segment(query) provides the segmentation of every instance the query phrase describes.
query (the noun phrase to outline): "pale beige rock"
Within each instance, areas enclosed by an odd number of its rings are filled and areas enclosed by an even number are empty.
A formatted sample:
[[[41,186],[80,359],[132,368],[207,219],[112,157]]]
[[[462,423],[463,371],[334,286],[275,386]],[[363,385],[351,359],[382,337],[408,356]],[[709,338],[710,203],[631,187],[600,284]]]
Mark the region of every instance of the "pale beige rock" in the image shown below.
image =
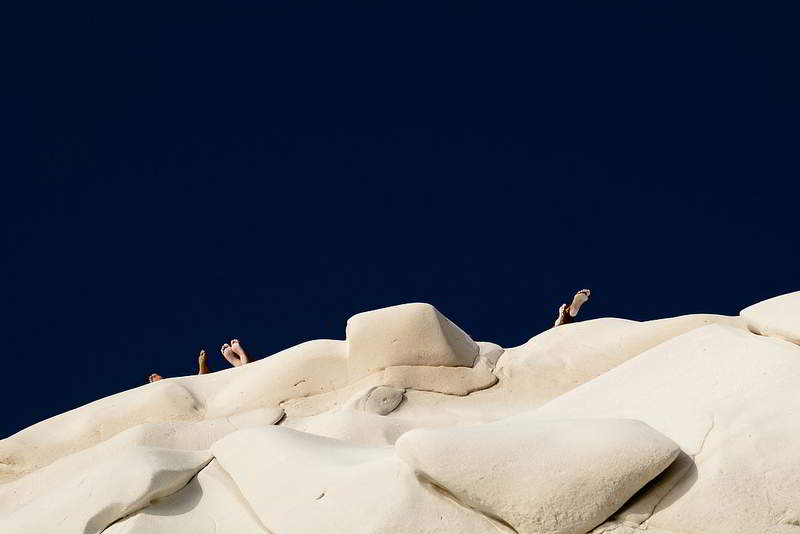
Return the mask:
[[[346,441],[353,444],[380,446],[393,444],[399,436],[411,429],[422,426],[419,422],[385,417],[397,408],[405,399],[404,390],[385,386],[373,386],[356,392],[346,401],[324,412],[305,416],[298,416],[296,409],[282,422],[282,426],[304,432]]]
[[[278,423],[281,421],[285,414],[284,410],[279,407],[266,407],[242,412],[229,415],[224,418],[226,420],[237,429],[242,429],[257,426],[266,426]]]
[[[112,437],[119,432],[140,424],[179,420],[192,421],[202,418],[202,405],[192,393],[181,385],[171,380],[164,380],[108,397],[38,423],[0,442],[0,482],[9,481],[46,465],[58,458],[74,453]]]
[[[492,532],[510,532],[501,526],[496,527],[492,520],[460,505],[431,488],[420,483],[409,466],[397,457],[391,447],[364,447],[279,427],[270,427],[261,429],[247,429],[230,435],[214,444],[213,453],[227,473],[231,475],[247,501],[267,528],[282,534],[336,532],[352,534],[371,533],[485,534]]]
[[[343,341],[317,340],[301,344],[248,365],[208,374],[166,379],[105,398],[41,422],[0,441],[0,483],[7,482],[38,469],[63,456],[74,453],[101,442],[129,428],[146,423],[215,419],[266,407],[276,408],[285,400],[334,390],[347,385],[346,345]]]
[[[348,344],[342,341],[319,340],[304,343],[248,365],[204,375],[167,379],[106,398],[39,423],[0,442],[0,482],[9,481],[39,468],[60,457],[94,445],[128,428],[144,423],[213,419],[263,407],[284,405],[298,410],[298,415],[310,415],[338,405],[351,395],[337,393],[348,386]],[[688,316],[644,323],[614,319],[571,324],[547,331],[524,345],[501,353],[491,343],[486,346],[487,362],[499,356],[497,373],[501,379],[488,396],[473,397],[484,391],[468,396],[456,406],[448,399],[411,392],[401,409],[403,419],[419,407],[418,399],[422,399],[422,417],[453,421],[460,416],[477,422],[501,418],[538,405],[586,381],[665,339],[709,322],[735,323],[736,319],[719,316]],[[453,325],[443,330],[458,339],[460,330]],[[465,337],[460,346],[469,348],[472,341]],[[442,348],[441,337],[434,336],[437,347]],[[381,385],[382,379],[373,379],[370,385]],[[414,308],[424,305],[402,305]]]
[[[621,319],[607,318],[569,324],[550,329],[534,337],[523,345],[505,350],[499,357],[493,372],[499,379],[499,383],[490,388],[459,397],[414,390],[406,391],[406,401],[389,416],[431,425],[448,425],[479,424],[507,417],[533,409],[633,358],[642,352],[678,335],[709,324],[724,324],[737,328],[746,329],[742,319],[718,315],[690,315],[641,323]]]
[[[292,347],[271,356],[225,372],[241,371],[222,385],[202,390],[206,401],[208,418],[226,416],[240,411],[269,406],[277,406],[287,400],[331,391],[347,385],[347,344],[341,341],[331,340],[314,340]],[[181,380],[191,379],[196,377],[188,377]],[[218,373],[203,376],[214,376]]]
[[[479,353],[479,347],[469,336],[429,304],[421,303],[410,303],[357,314],[348,320],[346,330],[348,349],[348,366],[350,382],[390,366],[405,365],[446,366],[463,366],[472,367]]]
[[[523,345],[505,350],[497,363],[495,373],[500,377],[502,385],[517,402],[522,402],[531,407],[540,405],[602,374],[639,354],[676,336],[708,324],[722,324],[744,328],[739,318],[705,314],[683,316],[674,318],[643,322],[612,318],[597,319],[569,324],[550,329],[536,336]]]
[[[452,533],[527,532],[540,520],[552,533],[583,528],[618,534],[789,534],[800,526],[800,444],[799,347],[776,338],[791,338],[793,297],[786,295],[778,309],[769,300],[743,311],[742,317],[694,315],[641,323],[619,319],[603,319],[558,326],[512,349],[473,340],[428,305],[412,304],[357,315],[350,322],[347,341],[320,340],[304,343],[248,365],[204,375],[168,379],[100,400],[38,424],[0,442],[0,533],[92,532],[128,513],[106,531],[113,533],[192,534],[320,532]],[[607,419],[640,420],[677,443],[683,449],[671,465],[615,511],[610,509],[658,463],[636,447],[646,442],[627,430],[599,431],[601,425],[642,423],[609,423]],[[540,515],[519,502],[524,495],[551,502]],[[191,478],[207,459],[210,446],[220,458]],[[575,504],[553,519],[567,503]],[[595,486],[594,500],[584,500]],[[606,452],[620,450],[610,461]]]
[[[232,432],[250,426],[263,426],[277,422],[282,416],[283,412],[278,408],[268,408],[239,414],[235,416],[208,421],[155,423],[140,425],[119,433],[105,441],[70,455],[65,456],[32,473],[0,486],[0,515],[11,512],[38,498],[43,498],[64,481],[80,478],[82,474],[107,459],[126,453],[126,449],[137,446],[145,446],[163,449],[196,450],[207,450],[215,441]]]
[[[752,305],[742,310],[740,314],[746,322],[749,329],[756,333],[786,340],[800,345],[800,291],[782,295]]]
[[[185,486],[193,476],[211,460],[211,454],[207,451],[181,451],[148,447],[130,447],[97,463],[76,477],[67,479],[51,486],[47,494],[31,501],[11,513],[0,516],[0,532],[7,534],[32,534],[48,532],[94,534],[100,533],[113,522],[147,505],[151,500],[166,496]]]
[[[679,450],[676,444],[639,421],[614,419],[592,420],[537,421],[519,417],[479,426],[453,429],[417,429],[404,434],[396,443],[397,454],[416,471],[469,507],[502,520],[520,533],[582,534],[602,523],[637,491],[672,462]]]
[[[393,445],[400,436],[412,429],[426,426],[423,422],[383,416],[349,410],[338,410],[307,417],[289,417],[282,423],[280,427],[294,429],[302,432],[335,439],[358,445],[379,446]]]
[[[695,468],[693,457],[681,452],[668,468],[641,490],[639,494],[630,499],[623,507],[610,517],[608,522],[597,529],[609,528],[613,526],[628,526],[637,528],[650,518],[655,510],[663,500],[688,473]]]
[[[213,460],[196,475],[185,487],[170,495],[156,501],[124,519],[115,523],[105,530],[103,534],[271,534],[261,523],[242,496],[237,486],[226,472]]]
[[[788,518],[800,516],[800,494],[797,490],[800,473],[800,397],[796,392],[800,371],[800,347],[781,340],[753,335],[743,330],[710,324],[668,341],[545,405],[530,415],[543,420],[570,417],[627,417],[641,420],[677,442],[694,463],[677,482],[668,481],[672,488],[659,500],[652,515],[641,523],[642,527],[685,533],[722,534],[749,534],[768,531]],[[662,492],[662,481],[657,479],[651,490]],[[638,499],[650,499],[645,491]]]
[[[394,387],[382,386],[370,389],[367,394],[362,405],[362,410],[368,413],[378,415],[387,415],[397,408],[404,399],[404,389],[398,389]]]
[[[486,363],[482,360],[474,367],[441,367],[419,366],[395,366],[386,368],[384,372],[384,383],[395,388],[423,390],[445,394],[463,396],[476,391],[485,389],[494,385],[498,380]]]
[[[490,369],[494,368],[498,360],[504,352],[503,347],[494,343],[486,342],[477,342],[479,349],[479,355],[480,359],[484,360]]]
[[[378,371],[338,389],[317,394],[289,399],[279,404],[285,411],[288,417],[306,417],[316,415],[328,411],[341,409],[349,403],[353,403],[355,398],[360,398],[367,390],[383,385],[383,371]]]

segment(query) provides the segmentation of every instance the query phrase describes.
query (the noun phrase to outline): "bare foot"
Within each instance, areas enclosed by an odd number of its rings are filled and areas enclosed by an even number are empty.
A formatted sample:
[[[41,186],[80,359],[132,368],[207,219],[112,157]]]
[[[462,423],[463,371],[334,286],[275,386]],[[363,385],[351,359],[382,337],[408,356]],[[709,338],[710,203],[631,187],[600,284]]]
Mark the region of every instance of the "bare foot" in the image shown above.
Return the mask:
[[[570,316],[575,317],[580,309],[581,306],[588,301],[591,294],[591,291],[588,289],[584,289],[577,292],[574,297],[572,302],[569,308],[569,312]]]
[[[207,374],[211,372],[208,366],[207,357],[205,351],[201,349],[198,359],[198,375]]]
[[[148,378],[149,382],[152,383],[163,379],[164,378],[160,375],[156,373],[152,373]]]
[[[572,322],[572,318],[569,315],[567,311],[567,304],[562,304],[559,308],[557,318],[553,327]]]
[[[249,357],[237,339],[232,339],[230,343],[232,350],[238,355],[242,365],[250,362]]]
[[[574,296],[572,302],[569,306],[563,304],[559,307],[558,316],[553,326],[557,326],[574,322],[577,315],[582,305],[586,303],[589,299],[591,292],[589,289],[584,289],[577,292]]]
[[[221,348],[221,352],[225,359],[232,365],[236,367],[240,366],[242,364],[239,358],[228,343],[224,343]]]

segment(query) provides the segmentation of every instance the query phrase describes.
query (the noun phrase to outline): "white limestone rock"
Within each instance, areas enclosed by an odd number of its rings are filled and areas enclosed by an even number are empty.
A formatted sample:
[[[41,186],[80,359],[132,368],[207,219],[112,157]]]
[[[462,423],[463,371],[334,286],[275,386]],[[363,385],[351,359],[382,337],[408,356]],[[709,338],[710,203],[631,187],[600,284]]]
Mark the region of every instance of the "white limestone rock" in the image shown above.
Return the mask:
[[[216,460],[212,460],[185,487],[166,497],[156,500],[148,506],[108,527],[102,534],[271,534],[262,524],[242,496],[237,486]]]
[[[358,445],[380,446],[393,445],[400,436],[412,429],[421,427],[426,425],[419,421],[389,417],[348,410],[332,411],[308,417],[289,417],[282,423],[280,427],[293,429],[306,433],[335,439]]]
[[[701,314],[643,322],[611,318],[598,319],[564,325],[544,331],[520,346],[506,349],[500,354],[492,371],[500,381],[491,387],[459,397],[412,389],[406,390],[406,401],[391,413],[393,417],[439,425],[479,424],[508,417],[531,410],[585,383],[669,339],[707,324],[722,324],[745,330],[744,321],[737,317]],[[497,354],[484,344],[488,362]]]
[[[479,358],[485,362],[490,369],[494,369],[497,362],[504,352],[505,349],[495,343],[487,342],[477,342],[479,349]]]
[[[46,420],[21,431],[10,438],[0,441],[0,482],[7,482],[45,466],[57,459],[74,453],[110,438],[120,432],[139,424],[181,420],[190,421],[201,419],[202,407],[195,396],[180,384],[173,381],[161,381],[105,398]]]
[[[409,304],[357,315],[349,321],[346,341],[312,340],[243,366],[200,376],[171,378],[113,395],[37,424],[0,441],[0,533],[7,534],[84,533],[106,531],[112,534],[390,533],[394,534],[564,532],[682,534],[790,534],[800,527],[800,397],[800,348],[796,343],[797,293],[747,307],[740,317],[693,315],[643,322],[601,318],[546,330],[521,346],[506,349],[489,342],[476,343],[428,304]],[[669,439],[680,447],[676,460],[655,476],[676,452]]]
[[[479,353],[479,347],[469,336],[428,303],[410,303],[357,314],[348,320],[346,329],[349,377],[351,381],[391,366],[404,365],[447,366],[461,366],[472,367]]]
[[[384,383],[394,388],[411,389],[434,392],[451,395],[463,396],[493,386],[498,380],[484,360],[480,360],[475,367],[413,366],[394,366],[386,368],[384,372]]]
[[[170,495],[187,484],[191,478],[211,460],[211,454],[207,451],[180,451],[147,447],[130,447],[97,463],[78,476],[65,479],[49,487],[47,493],[0,517],[0,532],[7,534],[32,534],[54,532],[69,534],[98,534],[115,521],[146,506],[151,500]]]
[[[289,399],[332,391],[347,386],[346,343],[342,341],[316,340],[295,346],[248,365],[207,374],[166,379],[107,397],[41,422],[0,441],[0,483],[8,482],[40,468],[61,457],[75,453],[111,438],[118,433],[141,424],[180,421],[198,421],[225,417],[262,408],[278,408],[280,403]]]
[[[378,415],[387,415],[396,409],[404,399],[404,389],[399,389],[394,387],[382,386],[377,386],[368,390],[365,394],[354,401],[353,407],[367,413]]]
[[[396,444],[397,453],[416,471],[469,507],[500,519],[521,534],[582,534],[599,525],[641,488],[670,464],[679,452],[677,445],[642,422],[622,419],[534,421],[523,416],[475,427],[413,430],[400,437]]]
[[[800,291],[792,293],[781,295],[752,305],[742,310],[740,314],[746,322],[749,329],[756,333],[768,336],[780,338],[800,345]]]
[[[373,445],[380,446],[393,444],[399,436],[411,429],[418,427],[419,423],[392,417],[385,417],[397,408],[405,399],[404,390],[384,386],[374,386],[356,393],[342,405],[324,412],[306,416],[290,415],[281,426],[317,435],[341,440],[360,445]]]
[[[284,413],[278,408],[268,408],[244,413],[227,418],[195,422],[172,422],[143,424],[119,433],[113,437],[96,445],[59,459],[27,475],[0,486],[0,516],[19,508],[38,498],[46,498],[53,488],[67,480],[78,479],[86,472],[110,458],[127,453],[131,447],[148,447],[192,451],[201,451],[209,449],[212,443],[232,432],[250,426],[262,426],[276,423]]]
[[[220,417],[263,407],[276,407],[286,400],[333,391],[347,385],[347,343],[336,340],[313,340],[286,349],[269,357],[248,364],[244,366],[206,375],[182,378],[182,383],[194,390],[199,390],[198,395],[205,399],[206,409],[205,418]],[[193,379],[216,376],[222,373],[231,373],[223,383],[201,382]]]
[[[604,318],[572,323],[547,330],[537,335],[521,346],[506,349],[498,361],[494,371],[501,381],[501,387],[508,390],[510,402],[523,402],[525,409],[542,404],[582,384],[635,357],[645,351],[674,337],[708,324],[720,324],[744,328],[739,319],[719,315],[697,314],[644,322],[639,322],[615,318]]]
[[[800,399],[796,391],[800,372],[800,347],[778,339],[758,336],[742,330],[718,325],[709,325],[684,334],[644,353],[626,363],[550,402],[528,416],[544,420],[573,417],[596,418],[623,417],[641,420],[676,442],[692,461],[676,479],[668,470],[635,500],[649,500],[651,491],[661,493],[653,509],[643,515],[636,501],[629,503],[615,520],[677,533],[746,534],[765,532],[789,518],[800,517]]]
[[[231,475],[245,498],[267,529],[283,534],[341,532],[350,534],[385,533],[443,533],[483,534],[496,531],[492,520],[463,507],[419,482],[411,468],[395,455],[392,447],[366,447],[279,427],[268,427],[260,429],[247,429],[230,435],[216,443],[212,450],[220,465]]]

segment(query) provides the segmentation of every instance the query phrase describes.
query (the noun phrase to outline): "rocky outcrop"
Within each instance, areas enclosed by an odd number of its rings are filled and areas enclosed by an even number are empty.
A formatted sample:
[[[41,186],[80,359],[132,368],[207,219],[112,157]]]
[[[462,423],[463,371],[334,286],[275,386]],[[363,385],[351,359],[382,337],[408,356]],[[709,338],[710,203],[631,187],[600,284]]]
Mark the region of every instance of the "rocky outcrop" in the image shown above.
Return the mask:
[[[460,366],[473,367],[480,348],[469,336],[428,303],[410,303],[357,314],[348,320],[346,330],[348,346],[348,368],[351,381],[391,366],[409,365],[414,366]]]
[[[641,488],[669,465],[679,453],[678,445],[640,421],[617,419],[539,421],[520,416],[489,424],[466,428],[418,429],[405,433],[396,443],[397,453],[421,476],[469,507],[501,521],[520,533],[582,534],[603,522]]]
[[[768,299],[743,309],[740,314],[746,322],[749,329],[755,333],[786,340],[796,344],[800,344],[800,291]]]
[[[747,307],[740,317],[694,315],[644,322],[608,318],[562,325],[532,337],[526,344],[508,349],[472,339],[429,304],[408,304],[355,315],[348,323],[346,340],[312,340],[241,367],[204,375],[166,379],[103,399],[39,423],[0,442],[0,530],[3,534],[96,533],[122,534],[391,533],[539,533],[790,534],[800,526],[800,430],[798,292]]]

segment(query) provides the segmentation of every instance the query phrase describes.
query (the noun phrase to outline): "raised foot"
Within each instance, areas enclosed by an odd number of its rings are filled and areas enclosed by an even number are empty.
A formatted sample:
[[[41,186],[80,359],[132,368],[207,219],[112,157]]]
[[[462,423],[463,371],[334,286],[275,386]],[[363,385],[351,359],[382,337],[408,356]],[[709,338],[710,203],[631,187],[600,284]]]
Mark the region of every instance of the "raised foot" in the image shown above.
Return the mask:
[[[588,289],[584,289],[579,291],[574,295],[573,300],[569,308],[569,314],[573,317],[575,317],[580,309],[581,306],[588,301],[591,294],[591,291]]]
[[[221,352],[224,358],[232,365],[236,367],[242,365],[241,361],[239,357],[233,350],[231,346],[227,342],[221,346]]]
[[[559,307],[558,316],[554,324],[556,326],[573,323],[582,305],[586,303],[589,299],[591,292],[589,289],[584,289],[577,292],[574,296],[572,302],[569,306],[563,304]]]
[[[232,349],[236,354],[239,358],[240,362],[240,366],[241,365],[251,362],[250,361],[249,357],[246,352],[241,345],[238,339],[232,339],[230,343]]]
[[[205,351],[201,349],[198,359],[198,374],[207,374],[211,372],[208,366],[207,356]]]

